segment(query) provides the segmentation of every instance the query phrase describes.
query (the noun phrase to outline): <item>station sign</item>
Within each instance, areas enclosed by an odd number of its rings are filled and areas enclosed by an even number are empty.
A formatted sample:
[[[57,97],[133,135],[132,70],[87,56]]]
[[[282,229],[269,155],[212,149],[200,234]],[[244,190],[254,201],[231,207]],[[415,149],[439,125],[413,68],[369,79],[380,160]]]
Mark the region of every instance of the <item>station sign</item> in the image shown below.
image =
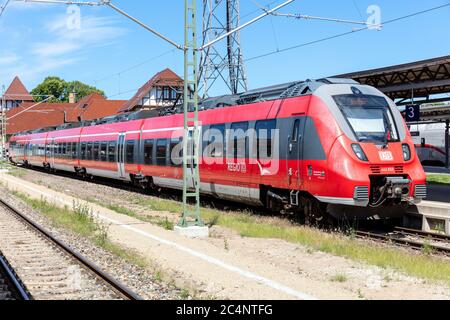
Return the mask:
[[[420,105],[416,104],[414,105],[407,105],[405,111],[405,116],[406,122],[416,122],[420,121]]]

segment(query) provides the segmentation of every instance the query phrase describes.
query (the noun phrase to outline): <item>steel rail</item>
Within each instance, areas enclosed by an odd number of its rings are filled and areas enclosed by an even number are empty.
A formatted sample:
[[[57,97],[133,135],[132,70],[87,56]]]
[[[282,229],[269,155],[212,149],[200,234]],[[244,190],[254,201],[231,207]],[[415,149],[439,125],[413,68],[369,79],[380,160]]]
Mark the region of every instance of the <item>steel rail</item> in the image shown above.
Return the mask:
[[[409,239],[403,238],[399,238],[395,237],[395,234],[405,236],[405,234],[401,233],[387,234],[379,234],[370,232],[362,231],[356,231],[356,236],[360,238],[366,238],[380,240],[386,242],[390,242],[404,246],[419,250],[423,249],[426,247],[430,247],[433,251],[446,254],[446,255],[450,255],[450,247],[447,247],[428,243],[421,241],[417,241]]]
[[[119,293],[126,298],[130,300],[143,300],[140,296],[124,285],[115,279],[109,274],[101,270],[99,266],[94,263],[69,247],[57,239],[48,231],[24,215],[17,209],[13,206],[2,199],[0,199],[0,205],[6,208],[16,216],[48,239],[55,244],[60,248],[78,261],[85,267],[96,275],[102,280],[107,283],[112,287]]]
[[[0,250],[0,269],[2,274],[7,278],[8,284],[12,284],[13,288],[11,288],[20,300],[29,301],[27,300],[32,300],[31,294],[27,290],[25,286],[20,279],[6,258]]]
[[[442,234],[434,232],[428,232],[420,230],[413,229],[400,227],[395,227],[394,230],[406,235],[416,235],[421,237],[426,238],[437,240],[445,240],[450,241],[450,236],[445,234]]]

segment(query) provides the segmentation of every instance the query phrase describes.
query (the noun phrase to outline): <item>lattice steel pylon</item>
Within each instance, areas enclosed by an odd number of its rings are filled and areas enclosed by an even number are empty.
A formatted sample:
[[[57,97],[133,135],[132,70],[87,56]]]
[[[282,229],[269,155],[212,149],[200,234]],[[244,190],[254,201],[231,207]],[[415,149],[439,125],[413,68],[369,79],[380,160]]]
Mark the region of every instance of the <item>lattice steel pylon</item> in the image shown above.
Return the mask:
[[[218,43],[205,49],[201,53],[199,72],[199,84],[203,97],[207,97],[211,88],[221,82],[226,85],[230,93],[234,94],[247,90],[247,82],[240,41],[240,31],[228,36],[226,43]],[[240,0],[203,0],[203,29],[202,34],[203,44],[210,42],[210,41],[235,29],[240,25]]]
[[[200,183],[199,160],[200,137],[198,111],[198,61],[197,34],[196,21],[197,11],[196,0],[185,0],[185,29],[184,62],[184,124],[183,147],[183,209],[182,218],[178,225],[183,227],[196,226],[203,226],[204,224],[200,214]],[[188,199],[194,199],[192,206],[189,205]]]

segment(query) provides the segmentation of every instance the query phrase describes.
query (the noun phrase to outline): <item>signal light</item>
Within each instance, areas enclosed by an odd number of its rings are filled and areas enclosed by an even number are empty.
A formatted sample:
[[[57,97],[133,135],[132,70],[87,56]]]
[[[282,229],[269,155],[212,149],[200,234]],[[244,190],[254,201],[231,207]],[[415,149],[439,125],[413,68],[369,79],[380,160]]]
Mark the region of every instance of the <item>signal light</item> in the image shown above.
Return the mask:
[[[403,153],[403,157],[405,161],[407,161],[411,160],[411,152],[410,148],[408,144],[403,144],[402,147]]]
[[[351,144],[352,148],[355,154],[358,158],[359,160],[368,162],[368,159],[364,152],[359,144]]]

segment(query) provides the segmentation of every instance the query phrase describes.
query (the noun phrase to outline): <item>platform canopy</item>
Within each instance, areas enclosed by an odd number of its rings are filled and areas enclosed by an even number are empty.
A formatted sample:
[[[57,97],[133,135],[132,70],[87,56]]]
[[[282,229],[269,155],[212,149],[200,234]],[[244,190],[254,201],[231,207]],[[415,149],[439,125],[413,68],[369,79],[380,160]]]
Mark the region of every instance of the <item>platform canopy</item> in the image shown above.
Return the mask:
[[[400,105],[409,104],[412,102],[412,97],[414,97],[414,103],[432,103],[437,102],[450,101],[450,55],[437,58],[382,68],[339,75],[334,77],[346,78],[350,78],[362,84],[374,86],[383,92]]]

